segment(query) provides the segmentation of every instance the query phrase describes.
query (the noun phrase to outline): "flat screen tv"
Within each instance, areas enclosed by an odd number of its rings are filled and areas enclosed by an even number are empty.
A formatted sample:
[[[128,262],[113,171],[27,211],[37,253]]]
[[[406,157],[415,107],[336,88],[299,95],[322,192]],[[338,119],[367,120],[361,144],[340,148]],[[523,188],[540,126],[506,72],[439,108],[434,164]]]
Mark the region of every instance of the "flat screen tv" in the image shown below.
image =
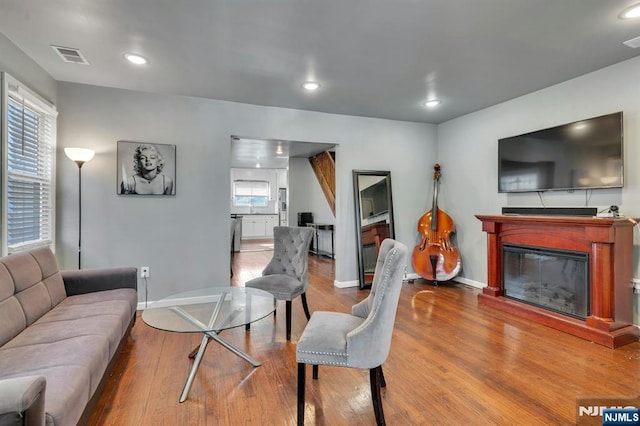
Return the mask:
[[[507,138],[498,139],[498,189],[499,193],[606,188],[618,188],[623,186],[623,116],[621,112],[583,120]]]

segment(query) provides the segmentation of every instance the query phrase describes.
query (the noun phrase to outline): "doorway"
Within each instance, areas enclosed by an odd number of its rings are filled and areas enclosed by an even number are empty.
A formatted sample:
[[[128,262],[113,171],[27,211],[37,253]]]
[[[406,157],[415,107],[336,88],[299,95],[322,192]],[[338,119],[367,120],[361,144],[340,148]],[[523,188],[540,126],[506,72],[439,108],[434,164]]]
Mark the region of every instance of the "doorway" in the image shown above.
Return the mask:
[[[232,136],[230,169],[231,177],[231,202],[230,211],[241,223],[239,251],[255,252],[260,251],[268,252],[273,249],[272,232],[273,226],[282,225],[296,226],[298,211],[317,211],[316,217],[325,222],[335,223],[335,217],[330,210],[309,163],[309,158],[321,152],[335,150],[335,145],[331,144],[252,138]],[[269,192],[267,201],[258,206],[257,203],[242,206],[234,202],[234,181],[251,179],[259,180],[268,182]],[[242,261],[243,257],[239,257],[235,261]]]

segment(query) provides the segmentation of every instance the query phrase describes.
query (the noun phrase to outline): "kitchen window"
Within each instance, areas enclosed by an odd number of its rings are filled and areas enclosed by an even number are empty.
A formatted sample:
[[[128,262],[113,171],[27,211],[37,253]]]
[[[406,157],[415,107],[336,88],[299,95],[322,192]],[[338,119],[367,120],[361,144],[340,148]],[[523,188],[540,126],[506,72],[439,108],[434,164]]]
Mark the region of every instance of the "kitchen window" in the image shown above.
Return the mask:
[[[264,207],[268,206],[270,190],[269,181],[247,180],[235,180],[233,184],[233,205],[236,207]]]

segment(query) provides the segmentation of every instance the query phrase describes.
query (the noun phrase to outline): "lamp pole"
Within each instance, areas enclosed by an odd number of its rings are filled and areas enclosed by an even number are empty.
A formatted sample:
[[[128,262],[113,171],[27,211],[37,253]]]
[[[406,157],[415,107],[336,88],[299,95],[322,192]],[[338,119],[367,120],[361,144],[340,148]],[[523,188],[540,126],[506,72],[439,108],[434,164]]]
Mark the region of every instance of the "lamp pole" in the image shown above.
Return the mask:
[[[82,263],[81,259],[82,253],[82,239],[81,235],[82,223],[82,184],[81,171],[84,164],[92,159],[95,154],[93,150],[81,148],[66,148],[64,149],[66,156],[76,163],[78,167],[78,219],[79,223],[78,238],[78,269],[82,269]]]
[[[78,166],[78,219],[79,223],[78,240],[78,269],[82,269],[81,265],[82,246],[81,248],[82,240],[81,234],[82,224],[82,200],[81,202],[82,194],[82,182],[81,173],[82,167],[86,161],[77,160],[75,161]]]

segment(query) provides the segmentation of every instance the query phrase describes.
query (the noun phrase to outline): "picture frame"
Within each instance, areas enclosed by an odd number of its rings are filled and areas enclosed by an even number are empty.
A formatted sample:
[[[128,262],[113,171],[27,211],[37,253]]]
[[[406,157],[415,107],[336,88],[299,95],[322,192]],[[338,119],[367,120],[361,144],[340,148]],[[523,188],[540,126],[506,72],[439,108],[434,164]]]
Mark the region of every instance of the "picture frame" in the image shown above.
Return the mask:
[[[133,196],[176,196],[176,145],[147,142],[139,142],[119,140],[117,144],[117,185],[116,190],[118,195]]]

